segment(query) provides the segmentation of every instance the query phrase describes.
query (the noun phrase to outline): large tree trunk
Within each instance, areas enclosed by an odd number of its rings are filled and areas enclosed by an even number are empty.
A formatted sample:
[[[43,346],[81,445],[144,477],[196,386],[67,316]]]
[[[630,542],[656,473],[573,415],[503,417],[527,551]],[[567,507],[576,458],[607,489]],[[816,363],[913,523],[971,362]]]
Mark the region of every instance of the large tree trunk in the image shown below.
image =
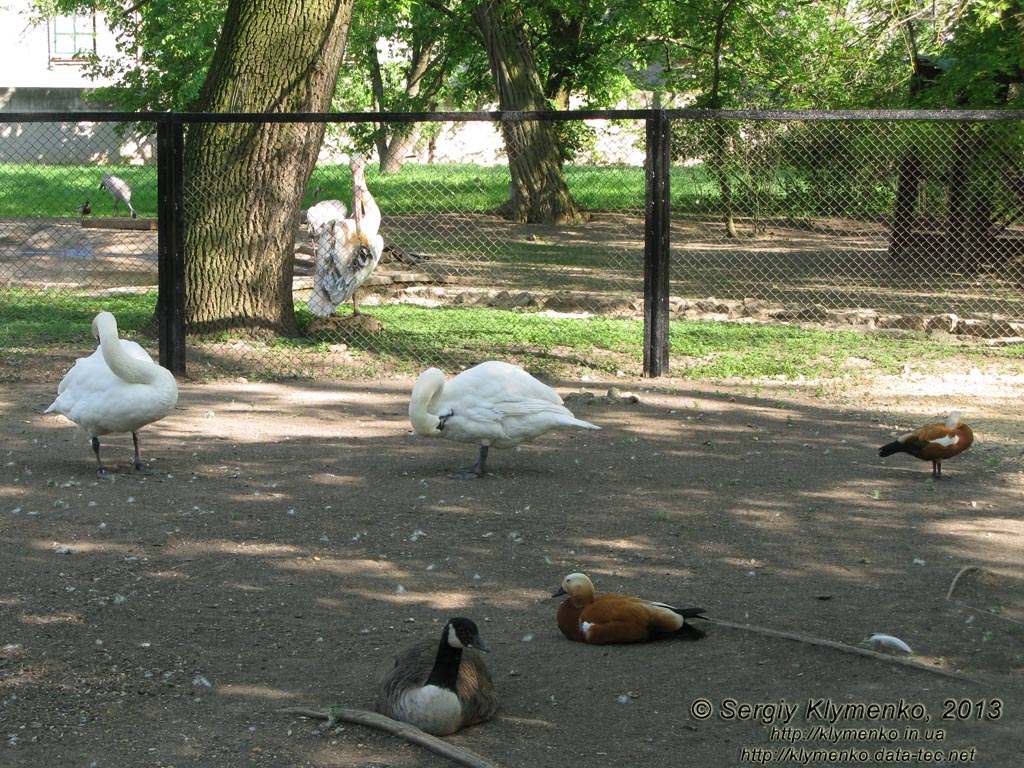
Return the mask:
[[[729,172],[730,160],[733,154],[735,128],[721,119],[713,122],[713,139],[712,156],[723,212],[723,220],[727,237],[734,238],[738,237],[735,221],[735,212],[732,183]],[[716,20],[712,55],[713,63],[712,81],[709,96],[709,109],[720,110],[723,102],[720,89],[722,80],[721,64],[726,45],[727,25],[735,0],[729,0],[720,7]]]
[[[378,125],[378,136],[376,143],[379,159],[379,169],[382,174],[390,174],[399,172],[406,157],[414,148],[419,140],[420,131],[417,123],[395,123]],[[423,81],[430,67],[431,61],[431,43],[424,46],[413,46],[410,52],[406,79],[405,96],[409,103],[414,103],[420,93]],[[370,60],[371,82],[375,109],[380,112],[386,112],[384,82],[376,47],[374,46],[368,54]],[[432,111],[436,106],[432,101],[426,105],[428,111]]]
[[[191,332],[240,331],[251,335],[292,334],[295,328],[292,287],[295,235],[298,209],[322,143],[325,127],[321,124],[198,123],[188,129],[185,152],[186,200],[186,321]],[[352,0],[230,0],[221,37],[196,108],[202,111],[267,112],[327,111],[337,79],[351,19]]]
[[[516,221],[545,224],[575,222],[582,218],[581,212],[571,196],[563,173],[553,124],[548,122],[504,120],[501,125],[511,173],[510,199],[503,208],[503,214]],[[473,19],[481,32],[502,111],[538,111],[546,109],[541,83],[520,10],[509,4],[491,0],[474,7]]]

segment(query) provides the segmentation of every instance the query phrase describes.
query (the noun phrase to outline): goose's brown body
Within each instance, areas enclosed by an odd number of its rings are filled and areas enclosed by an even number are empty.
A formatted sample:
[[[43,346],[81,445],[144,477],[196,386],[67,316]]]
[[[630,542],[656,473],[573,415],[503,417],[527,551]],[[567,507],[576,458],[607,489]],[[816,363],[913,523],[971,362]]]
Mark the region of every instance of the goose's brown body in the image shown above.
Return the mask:
[[[454,622],[469,622],[463,619],[454,619],[444,626],[440,643],[426,638],[409,644],[382,663],[375,673],[376,710],[394,719],[412,724],[424,731],[436,735],[448,735],[468,726],[490,719],[498,709],[498,696],[490,673],[478,649],[486,649],[472,623],[472,633],[460,629],[449,631]]]
[[[620,594],[596,594],[592,583],[588,577],[578,573],[568,575],[554,596],[569,595],[558,608],[557,621],[560,630],[570,640],[592,644],[633,643],[671,637],[695,640],[705,636],[701,630],[686,622],[686,618],[700,618],[705,610],[700,608],[677,608],[667,604]]]

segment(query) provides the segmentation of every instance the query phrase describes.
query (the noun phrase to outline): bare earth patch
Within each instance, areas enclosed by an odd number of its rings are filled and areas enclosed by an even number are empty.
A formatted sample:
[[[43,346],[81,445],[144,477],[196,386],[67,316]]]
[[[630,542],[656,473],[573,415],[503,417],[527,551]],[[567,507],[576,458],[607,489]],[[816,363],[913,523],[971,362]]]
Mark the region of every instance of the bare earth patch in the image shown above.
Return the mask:
[[[503,701],[499,718],[449,738],[503,766],[740,765],[770,757],[774,765],[798,764],[799,750],[847,750],[845,757],[816,752],[805,764],[1013,765],[1019,760],[1024,712],[1024,577],[1022,571],[1024,464],[1020,379],[986,371],[921,382],[909,376],[854,385],[707,384],[673,381],[552,382],[565,396],[585,385],[599,397],[572,397],[571,408],[603,430],[549,435],[514,452],[492,452],[491,475],[479,481],[451,481],[443,470],[472,461],[473,447],[420,439],[407,430],[408,379],[336,382],[183,384],[177,412],[141,434],[149,475],[130,472],[131,438],[104,440],[104,458],[119,470],[111,479],[97,479],[88,443],[66,421],[43,415],[62,370],[41,383],[7,385],[0,394],[0,426],[5,437],[0,475],[0,766],[443,766],[447,761],[382,733],[277,714],[282,707],[369,706],[372,668],[389,652],[412,637],[435,636],[445,617],[465,614],[479,623]],[[623,591],[707,609],[713,617],[857,645],[876,632],[896,636],[913,648],[916,661],[967,675],[974,683],[823,648],[714,625],[702,642],[597,648],[569,643],[556,630],[553,592],[567,572],[588,572],[600,591]],[[975,447],[945,465],[941,483],[930,480],[928,463],[901,456],[878,459],[877,446],[953,406],[962,406],[977,435]],[[887,710],[828,710],[827,705],[892,704]],[[603,397],[612,385],[639,399]],[[797,708],[784,722],[782,702]]]

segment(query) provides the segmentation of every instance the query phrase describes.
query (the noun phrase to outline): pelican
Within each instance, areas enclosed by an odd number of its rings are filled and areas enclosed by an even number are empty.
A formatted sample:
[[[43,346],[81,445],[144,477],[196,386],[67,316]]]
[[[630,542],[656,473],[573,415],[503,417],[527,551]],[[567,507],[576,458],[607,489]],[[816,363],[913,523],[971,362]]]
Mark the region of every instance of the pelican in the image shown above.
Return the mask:
[[[307,301],[310,312],[319,317],[326,317],[332,314],[339,305],[351,298],[353,303],[353,315],[359,314],[355,293],[379,263],[384,247],[379,231],[382,213],[366,185],[365,176],[365,159],[357,154],[352,156],[350,163],[353,179],[353,203],[352,218],[333,218],[318,228],[315,240],[316,250],[313,293]],[[314,211],[312,207],[307,214],[307,226],[309,226],[309,214]]]

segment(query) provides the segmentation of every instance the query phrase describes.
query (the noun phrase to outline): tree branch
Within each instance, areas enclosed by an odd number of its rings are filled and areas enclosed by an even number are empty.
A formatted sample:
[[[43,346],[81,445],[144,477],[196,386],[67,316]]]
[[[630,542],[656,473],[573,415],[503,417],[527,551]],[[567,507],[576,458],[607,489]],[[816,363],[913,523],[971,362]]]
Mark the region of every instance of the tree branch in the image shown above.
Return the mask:
[[[415,745],[420,746],[468,768],[497,768],[496,764],[477,754],[444,741],[421,730],[412,725],[394,720],[378,713],[358,709],[334,707],[327,711],[298,707],[276,710],[281,714],[291,715],[326,721],[331,724],[339,720],[372,728],[389,733]]]

